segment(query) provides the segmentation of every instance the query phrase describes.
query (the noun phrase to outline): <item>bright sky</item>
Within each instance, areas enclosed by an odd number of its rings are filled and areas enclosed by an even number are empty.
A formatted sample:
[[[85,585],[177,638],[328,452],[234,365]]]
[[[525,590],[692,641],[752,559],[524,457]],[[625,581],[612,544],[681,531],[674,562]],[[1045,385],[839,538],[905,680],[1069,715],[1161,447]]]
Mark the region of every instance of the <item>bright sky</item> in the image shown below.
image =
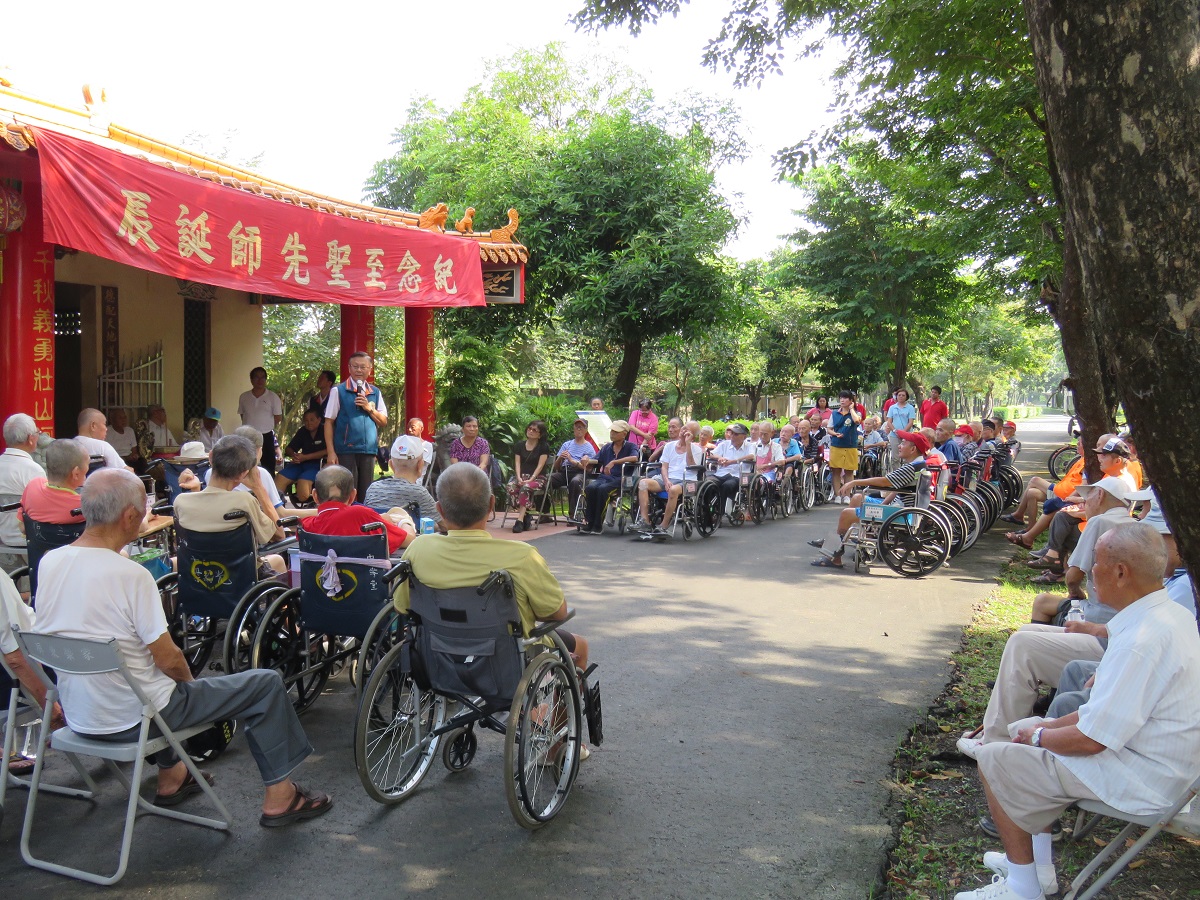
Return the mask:
[[[391,154],[389,142],[411,99],[426,94],[446,108],[457,104],[467,88],[482,81],[485,60],[563,40],[572,56],[598,51],[622,61],[645,78],[661,103],[687,89],[733,100],[742,110],[744,133],[756,151],[747,162],[721,171],[721,185],[747,220],[727,252],[743,260],[765,255],[796,227],[797,191],[774,180],[770,154],[801,139],[829,120],[828,62],[789,62],[784,76],[769,79],[762,88],[734,90],[731,75],[705,71],[698,62],[707,39],[716,34],[730,0],[694,0],[681,14],[633,38],[623,29],[594,36],[575,32],[566,22],[577,0],[519,0],[509,3],[462,0],[421,5],[358,0],[247,3],[222,0],[177,4],[136,0],[114,4],[60,0],[48,7],[30,2],[8,3],[2,17],[7,39],[0,53],[0,72],[19,90],[65,105],[82,108],[80,86],[86,82],[106,88],[112,122],[175,143],[191,131],[209,135],[212,148],[232,129],[231,160],[263,155],[259,170],[276,180],[343,199],[362,200],[362,186],[374,162]]]

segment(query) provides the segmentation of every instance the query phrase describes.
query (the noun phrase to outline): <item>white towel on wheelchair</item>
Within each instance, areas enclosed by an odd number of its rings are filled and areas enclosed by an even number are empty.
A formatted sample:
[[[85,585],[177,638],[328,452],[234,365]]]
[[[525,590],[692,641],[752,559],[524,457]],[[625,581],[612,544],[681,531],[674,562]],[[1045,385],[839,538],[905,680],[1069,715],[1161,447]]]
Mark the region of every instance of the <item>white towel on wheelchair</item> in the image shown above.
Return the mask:
[[[381,559],[350,557],[339,557],[336,553],[331,547],[324,556],[303,551],[299,553],[300,562],[319,562],[323,564],[320,575],[320,583],[323,590],[329,597],[334,597],[342,593],[342,587],[340,575],[337,568],[339,564],[361,565],[385,569],[390,569],[392,565],[391,559]]]

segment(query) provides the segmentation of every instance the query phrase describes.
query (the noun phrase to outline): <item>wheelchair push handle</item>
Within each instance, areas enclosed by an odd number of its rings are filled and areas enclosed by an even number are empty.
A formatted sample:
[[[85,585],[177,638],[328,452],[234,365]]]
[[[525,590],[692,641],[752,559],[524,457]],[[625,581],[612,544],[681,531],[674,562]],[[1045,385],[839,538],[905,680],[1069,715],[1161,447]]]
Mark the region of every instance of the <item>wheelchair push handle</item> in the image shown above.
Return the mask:
[[[506,570],[500,569],[491,572],[487,578],[477,589],[477,594],[482,596],[488,593],[499,584],[503,584],[506,596],[512,597],[512,578]]]
[[[18,500],[7,503],[0,504],[0,512],[7,512],[14,511],[20,508],[20,501]]]
[[[388,571],[384,577],[385,582],[392,585],[400,583],[406,580],[411,576],[412,570],[411,564],[408,560],[402,559],[392,568]]]
[[[223,514],[223,519],[227,521],[234,521],[246,518],[246,512],[243,510],[232,510]]]
[[[385,530],[385,526],[383,522],[369,522],[360,526],[360,529],[363,534],[371,534],[377,532],[382,532]]]
[[[169,503],[165,503],[152,507],[151,511],[153,515],[166,516],[170,516],[174,514],[173,505]]]

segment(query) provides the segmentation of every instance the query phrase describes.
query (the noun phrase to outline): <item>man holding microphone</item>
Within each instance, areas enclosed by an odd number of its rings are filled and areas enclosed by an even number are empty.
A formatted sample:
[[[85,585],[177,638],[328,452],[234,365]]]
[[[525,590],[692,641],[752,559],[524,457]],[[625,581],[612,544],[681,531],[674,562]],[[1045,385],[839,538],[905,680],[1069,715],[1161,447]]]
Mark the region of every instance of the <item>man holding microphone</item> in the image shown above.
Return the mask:
[[[327,465],[342,465],[353,474],[358,497],[365,497],[368,488],[374,479],[375,466],[378,449],[378,428],[388,423],[386,405],[377,385],[367,383],[372,374],[373,362],[371,356],[361,350],[351,355],[347,363],[348,379],[332,390],[326,403],[324,423]]]

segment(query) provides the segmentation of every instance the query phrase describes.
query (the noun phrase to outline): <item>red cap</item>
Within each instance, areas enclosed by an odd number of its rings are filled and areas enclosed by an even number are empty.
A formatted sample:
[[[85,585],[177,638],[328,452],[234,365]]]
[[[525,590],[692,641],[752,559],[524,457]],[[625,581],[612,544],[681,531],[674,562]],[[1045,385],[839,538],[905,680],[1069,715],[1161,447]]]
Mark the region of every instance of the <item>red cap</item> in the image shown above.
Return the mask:
[[[922,434],[914,432],[898,431],[895,433],[900,440],[910,442],[922,454],[928,453],[932,447],[930,441]]]
[[[1008,420],[1003,423],[1003,427],[1015,430],[1017,429],[1017,425],[1014,421]]]
[[[972,428],[969,424],[964,424],[957,427],[954,432],[955,435],[965,435],[974,438],[974,432]]]

